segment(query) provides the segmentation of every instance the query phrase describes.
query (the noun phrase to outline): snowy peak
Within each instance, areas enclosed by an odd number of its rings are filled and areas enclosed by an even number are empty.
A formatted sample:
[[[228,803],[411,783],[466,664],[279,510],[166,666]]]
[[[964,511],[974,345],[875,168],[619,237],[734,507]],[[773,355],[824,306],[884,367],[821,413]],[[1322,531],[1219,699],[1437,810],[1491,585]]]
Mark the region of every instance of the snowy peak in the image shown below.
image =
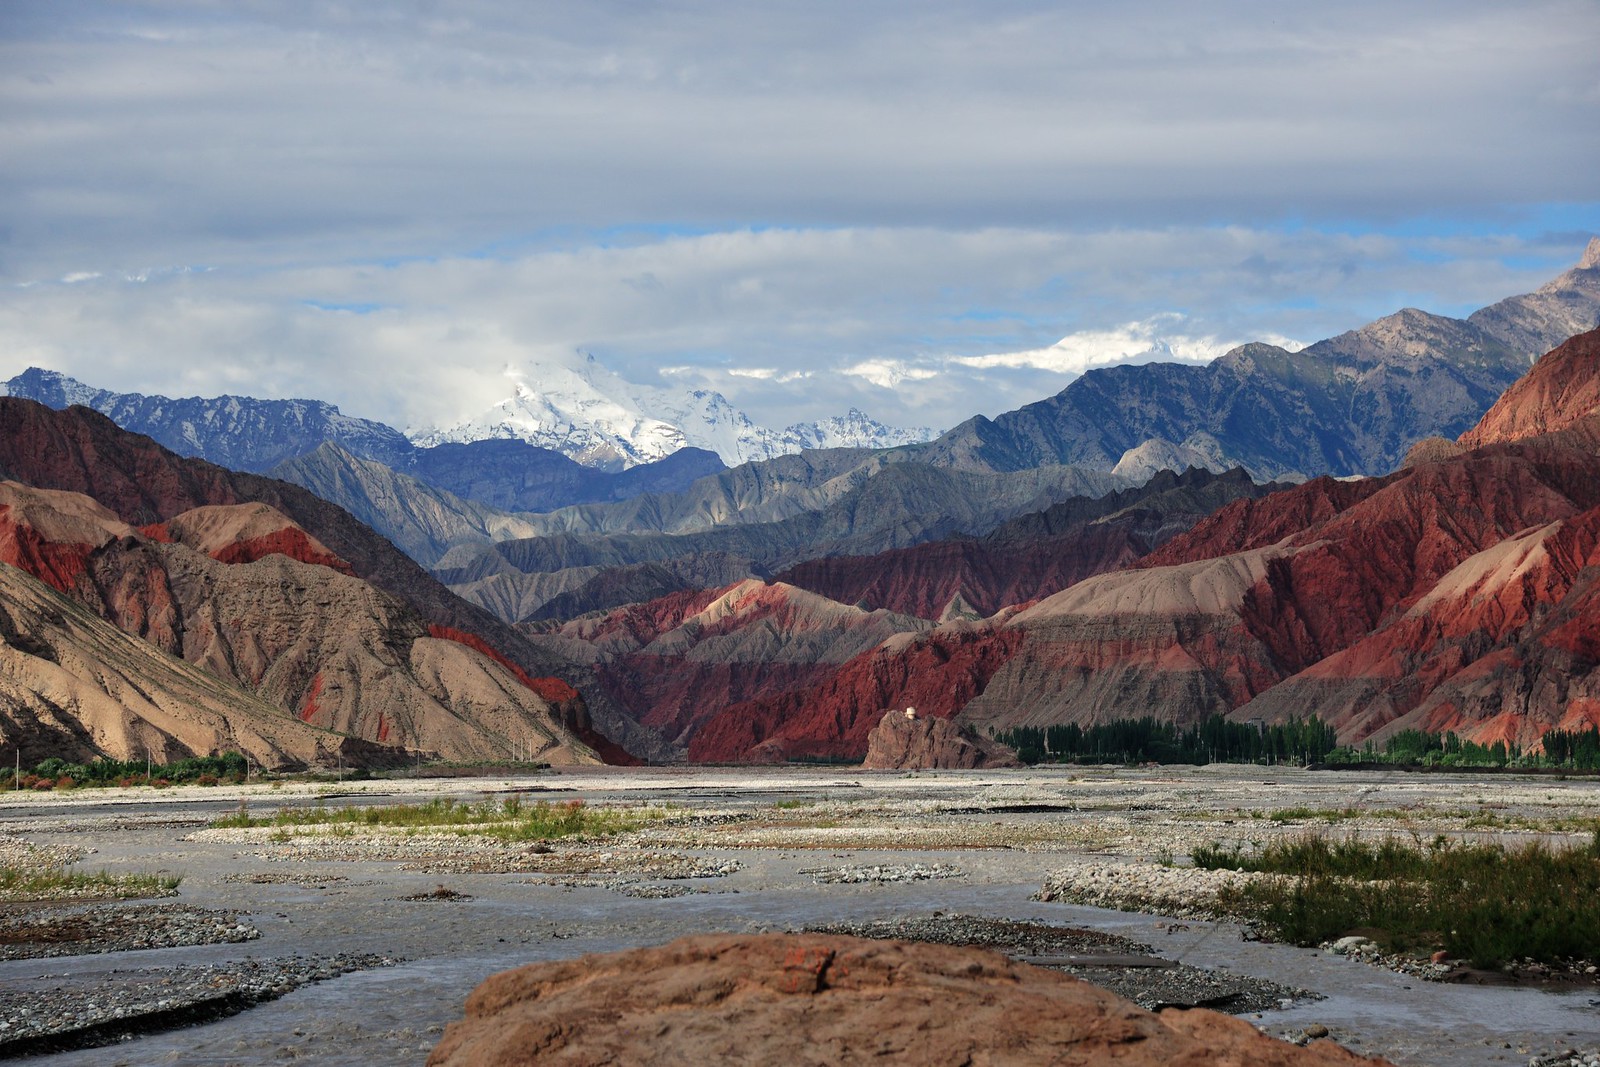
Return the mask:
[[[920,443],[933,439],[938,432],[928,427],[906,428],[891,427],[869,416],[854,407],[843,416],[836,416],[813,423],[794,424],[784,431],[785,435],[800,442],[798,447],[808,449],[833,448],[885,448]]]
[[[518,439],[560,452],[588,466],[617,470],[660,459],[688,445],[714,452],[728,465],[765,460],[807,449],[849,447],[882,448],[930,440],[935,432],[924,428],[907,430],[887,426],[854,409],[845,415],[777,430],[759,425],[717,391],[706,389],[673,390],[628,382],[599,364],[591,354],[565,364],[544,360],[507,371],[513,394],[479,416],[446,428],[413,432],[412,439],[419,447],[500,438]]]

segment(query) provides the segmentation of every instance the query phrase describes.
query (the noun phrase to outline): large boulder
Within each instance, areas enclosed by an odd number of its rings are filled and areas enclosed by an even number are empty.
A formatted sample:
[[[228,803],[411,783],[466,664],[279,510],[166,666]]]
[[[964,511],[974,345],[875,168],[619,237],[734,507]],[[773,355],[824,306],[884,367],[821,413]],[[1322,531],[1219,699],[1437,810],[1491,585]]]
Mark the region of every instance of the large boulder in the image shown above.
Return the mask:
[[[1007,746],[980,736],[946,719],[934,717],[919,717],[909,710],[887,712],[868,737],[868,750],[863,766],[869,769],[969,769],[1023,766],[1012,749]]]
[[[1098,1064],[1162,1067],[1348,1067],[1371,1063],[1326,1040],[1301,1048],[1266,1036],[1241,1020],[1203,1009],[1148,1012],[1115,995],[1059,973],[1018,963],[987,950],[810,934],[724,935],[690,936],[663,946],[533,965],[491,976],[469,996],[464,1020],[452,1023],[428,1060],[430,1067],[519,1067],[523,1065],[656,1064],[784,1064],[789,1066],[866,1064],[971,1065]]]

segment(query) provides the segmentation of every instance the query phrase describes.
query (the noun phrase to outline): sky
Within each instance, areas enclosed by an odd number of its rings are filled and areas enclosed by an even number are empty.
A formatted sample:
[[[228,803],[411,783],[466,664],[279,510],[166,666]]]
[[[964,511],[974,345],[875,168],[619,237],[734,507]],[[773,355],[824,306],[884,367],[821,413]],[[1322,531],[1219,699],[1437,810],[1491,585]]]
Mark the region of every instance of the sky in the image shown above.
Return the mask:
[[[1154,358],[1205,361],[1246,340],[1302,345],[1410,305],[1453,316],[1539,285],[1576,262],[1600,218],[1600,4],[1590,0],[1291,3],[720,2],[414,3],[8,0],[0,6],[0,380],[36,364],[105,388],[171,395],[313,396],[401,427],[449,426],[508,395],[508,373],[585,353],[641,385],[714,389],[772,427],[860,409],[891,424],[942,428],[1054,394],[1088,367]]]

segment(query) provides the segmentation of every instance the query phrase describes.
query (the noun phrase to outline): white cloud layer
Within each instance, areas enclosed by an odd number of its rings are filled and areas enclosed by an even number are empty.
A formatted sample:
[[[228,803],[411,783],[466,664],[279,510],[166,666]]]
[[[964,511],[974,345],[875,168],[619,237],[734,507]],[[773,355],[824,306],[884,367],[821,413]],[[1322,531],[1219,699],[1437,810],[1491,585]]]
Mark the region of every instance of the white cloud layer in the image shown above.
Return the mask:
[[[1254,3],[843,3],[526,4],[485,0],[387,5],[14,0],[0,14],[0,375],[41,363],[108,387],[156,392],[326,396],[352,412],[406,425],[449,423],[502,398],[501,366],[584,349],[635,382],[674,378],[718,390],[774,426],[860,408],[891,423],[944,425],[1039,398],[1087,367],[1138,358],[1203,359],[1238,340],[1317,339],[1407,304],[1456,313],[1533,286],[1571,262],[1600,220],[1600,70],[1593,62],[1600,7],[1586,0],[1432,0],[1263,8]]]
[[[780,426],[858,407],[897,424],[946,426],[981,411],[990,415],[1049,394],[1092,365],[1155,359],[1204,360],[1244,340],[1309,341],[1356,326],[1407,302],[1453,314],[1532,288],[1574,260],[1581,249],[1564,240],[1423,239],[1207,229],[1064,234],[1029,230],[923,230],[740,231],[606,249],[542,252],[512,259],[442,258],[394,264],[153,273],[141,281],[110,277],[0,289],[0,377],[38,363],[109,388],[188,395],[316,396],[400,426],[449,424],[478,413],[506,395],[504,368],[586,351],[631,381],[716,388],[761,421]]]

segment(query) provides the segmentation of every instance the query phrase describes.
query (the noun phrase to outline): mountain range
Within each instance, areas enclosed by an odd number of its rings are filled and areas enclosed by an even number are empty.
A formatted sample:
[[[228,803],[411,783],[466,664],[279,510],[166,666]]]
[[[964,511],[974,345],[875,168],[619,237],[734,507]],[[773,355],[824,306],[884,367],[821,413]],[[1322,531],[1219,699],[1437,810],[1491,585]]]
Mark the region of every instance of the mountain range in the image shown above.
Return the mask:
[[[110,623],[187,662],[202,663],[219,678],[327,730],[406,753],[424,751],[474,758],[513,751],[512,723],[550,735],[555,755],[563,759],[627,758],[590,724],[590,709],[573,686],[586,684],[584,668],[551,657],[490,615],[459,599],[388,542],[342,510],[299,487],[179,456],[81,406],[57,412],[35,402],[0,397],[0,479],[32,492],[55,490],[51,498],[0,501],[0,558],[71,597]],[[73,746],[92,745],[93,732],[79,730]],[[12,668],[40,667],[38,655]],[[18,724],[25,737],[43,728]]]
[[[513,394],[478,417],[444,428],[405,433],[379,422],[345,415],[335,405],[313,399],[266,400],[241,396],[173,398],[101,390],[57,372],[33,367],[0,385],[0,394],[32,399],[56,408],[80,405],[98,410],[125,428],[148,435],[179,454],[207,459],[220,465],[259,473],[301,456],[330,440],[355,455],[441,485],[432,475],[461,465],[463,458],[502,466],[513,458],[532,465],[535,483],[550,483],[547,494],[564,484],[582,483],[588,488],[577,497],[484,501],[533,511],[614,495],[595,474],[624,472],[686,451],[718,458],[713,469],[820,448],[884,448],[930,440],[936,432],[925,428],[906,430],[886,426],[853,408],[844,415],[774,430],[759,426],[717,392],[693,388],[682,392],[638,386],[604,370],[589,355],[570,365],[543,363],[513,380]],[[696,459],[701,474],[710,469],[704,459]]]
[[[1114,476],[1104,489],[1128,489],[1162,469],[1245,467],[1259,479],[1387,474],[1419,438],[1455,436],[1472,424],[1537,353],[1600,321],[1600,241],[1592,241],[1578,264],[1532,294],[1508,298],[1459,321],[1410,309],[1294,353],[1267,345],[1245,345],[1204,366],[1153,363],[1090,371],[1055,396],[990,420],[977,417],[930,442],[887,449],[828,448],[723,469],[715,453],[687,448],[617,473],[581,466],[557,451],[508,436],[419,447],[390,428],[344,417],[331,406],[310,401],[174,400],[105,393],[50,372],[29,370],[5,387],[55,406],[82,401],[171,446],[298,482],[350,511],[427,565],[469,583],[509,570],[493,558],[495,541],[561,537],[560,555],[605,556],[559,566],[633,566],[712,555],[748,558],[754,575],[802,562],[801,555],[868,554],[957,531],[978,537],[1019,511],[1002,514],[980,502],[999,481],[954,479],[928,470],[994,476],[1073,465]],[[635,388],[587,359],[576,367],[554,368],[536,390],[525,377],[515,384],[522,398],[565,396],[570,429],[616,409],[638,424]],[[598,575],[546,580],[472,594],[514,622]],[[902,515],[885,510],[839,535],[816,535],[840,524],[819,514],[867,498],[877,507],[898,496],[907,502]],[[967,499],[943,524],[918,513],[949,504],[949,493],[919,505],[903,487],[959,484]],[[507,434],[532,424],[512,398],[461,437]],[[765,523],[770,541],[753,529],[667,548],[654,539]],[[568,536],[641,535],[642,542],[580,552]],[[855,537],[862,526],[896,532],[876,542]],[[621,399],[603,397],[600,386],[619,390]],[[582,451],[576,437],[560,448]],[[1053,499],[1082,491],[1080,482]]]
[[[797,687],[742,696],[701,721],[686,747],[695,760],[769,760],[805,756],[858,757],[885,708],[908,706],[974,728],[1101,722],[1153,714],[1187,725],[1219,713],[1239,721],[1275,722],[1315,714],[1335,726],[1344,742],[1384,737],[1400,729],[1449,730],[1474,741],[1532,744],[1549,728],[1582,729],[1600,722],[1600,333],[1591,330],[1552,351],[1442,458],[1421,459],[1385,477],[1343,481],[1324,477],[1264,496],[1239,498],[1139,560],[982,619],[958,618],[899,636]]]
[[[904,429],[889,427],[853,408],[847,414],[776,430],[759,426],[718,392],[694,388],[678,390],[632,383],[603,367],[592,355],[577,354],[571,361],[542,360],[509,372],[513,393],[480,415],[448,427],[413,434],[420,446],[498,439],[520,440],[557,450],[591,467],[616,470],[661,459],[688,446],[715,452],[730,466],[817,448],[883,448],[929,440],[936,432],[928,428]]]
[[[1138,476],[1149,471],[1137,451],[1155,451],[1168,463],[1244,467],[1260,478],[1388,474],[1416,440],[1430,436],[1454,437],[1471,427],[1501,392],[1524,373],[1535,358],[1575,334],[1600,325],[1600,238],[1593,238],[1577,265],[1532,293],[1508,298],[1460,320],[1410,308],[1295,352],[1260,343],[1241,346],[1206,365],[1149,364],[1089,370],[1057,395],[994,418],[975,417],[911,452],[927,462],[961,469],[1011,471],[1052,463],[1077,464]]]
[[[1089,372],[1047,401],[894,449],[820,448],[730,467],[706,449],[603,471],[518,437],[422,444],[314,401],[171,400],[104,393],[47,371],[26,371],[0,403],[0,655],[0,728],[34,752],[173,756],[234,747],[266,765],[500,758],[531,745],[555,761],[859,759],[884,709],[905,706],[979,730],[1159,715],[1186,724],[1214,714],[1265,722],[1318,713],[1349,742],[1412,727],[1533,745],[1545,729],[1600,723],[1600,651],[1595,593],[1600,551],[1600,239],[1577,266],[1540,289],[1455,320],[1408,310],[1298,352],[1246,345],[1205,366],[1150,365]],[[172,436],[189,451],[222,450],[248,471],[176,454],[90,407]]]

